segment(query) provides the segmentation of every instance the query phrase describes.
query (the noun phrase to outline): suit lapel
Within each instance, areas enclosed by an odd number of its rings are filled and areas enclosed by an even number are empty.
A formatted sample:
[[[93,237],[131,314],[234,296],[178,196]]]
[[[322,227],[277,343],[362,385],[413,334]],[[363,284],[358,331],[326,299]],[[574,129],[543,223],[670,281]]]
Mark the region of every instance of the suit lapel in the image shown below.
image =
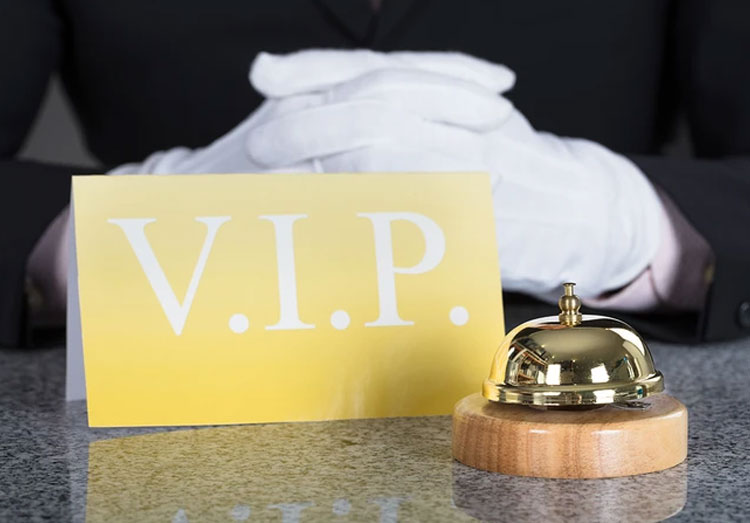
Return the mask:
[[[366,46],[368,42],[366,42],[374,14],[368,4],[367,0],[314,0],[331,18],[333,23],[355,42],[359,46]]]
[[[418,0],[383,0],[380,12],[380,17],[377,28],[375,33],[376,41],[379,41],[403,22],[416,6]]]

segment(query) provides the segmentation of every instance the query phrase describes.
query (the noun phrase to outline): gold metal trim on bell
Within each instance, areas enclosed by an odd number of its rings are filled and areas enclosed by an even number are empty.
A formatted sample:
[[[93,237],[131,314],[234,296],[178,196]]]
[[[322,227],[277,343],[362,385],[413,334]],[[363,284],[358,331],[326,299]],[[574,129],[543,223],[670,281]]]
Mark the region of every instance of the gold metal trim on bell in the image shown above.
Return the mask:
[[[489,377],[484,383],[482,393],[485,398],[495,402],[553,407],[594,406],[638,400],[663,390],[663,375],[655,369],[651,354],[646,343],[632,327],[616,318],[580,314],[581,301],[574,293],[574,283],[564,283],[565,291],[559,301],[560,315],[540,318],[519,325],[506,336],[495,355]]]

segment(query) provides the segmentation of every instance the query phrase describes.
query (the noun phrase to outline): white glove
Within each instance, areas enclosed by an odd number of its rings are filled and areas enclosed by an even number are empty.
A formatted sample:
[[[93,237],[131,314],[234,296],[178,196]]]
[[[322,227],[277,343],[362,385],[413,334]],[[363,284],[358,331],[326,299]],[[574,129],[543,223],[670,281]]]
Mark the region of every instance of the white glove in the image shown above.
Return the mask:
[[[292,70],[286,67],[287,63],[265,53],[259,54],[251,71],[252,81],[261,93],[273,98],[269,93],[285,96],[293,92],[300,95],[266,102],[231,131],[206,147],[197,149],[178,147],[154,153],[142,162],[125,164],[112,170],[109,174],[148,174],[310,172],[317,169],[313,158],[300,162],[285,162],[281,168],[269,168],[260,164],[247,154],[245,145],[249,131],[265,121],[277,119],[285,114],[325,105],[337,99],[348,100],[366,98],[386,102],[393,108],[417,108],[439,120],[482,130],[495,127],[511,113],[512,105],[486,91],[503,92],[513,85],[516,77],[508,68],[456,53],[393,53],[389,55],[362,50],[349,52],[305,51],[296,54],[297,60]],[[340,92],[335,88],[322,95],[321,88],[376,71],[380,72],[381,80],[379,84],[359,85],[355,81],[348,84],[348,89]],[[262,72],[273,68],[274,75],[264,76]]]
[[[494,70],[497,80],[508,69],[456,54],[314,51],[282,56],[260,55],[250,73],[254,87],[270,98],[290,97],[278,102],[291,104],[300,95],[318,96],[320,100],[303,109],[283,111],[283,115],[268,119],[250,130],[246,147],[252,160],[267,169],[313,161],[318,171],[333,172],[381,171],[489,171],[493,176],[493,193],[504,288],[548,298],[565,280],[580,282],[576,292],[583,297],[596,296],[629,283],[651,262],[659,243],[661,204],[646,177],[629,160],[589,140],[563,138],[535,131],[518,111],[496,93],[508,88],[512,83],[477,81],[476,75]]]

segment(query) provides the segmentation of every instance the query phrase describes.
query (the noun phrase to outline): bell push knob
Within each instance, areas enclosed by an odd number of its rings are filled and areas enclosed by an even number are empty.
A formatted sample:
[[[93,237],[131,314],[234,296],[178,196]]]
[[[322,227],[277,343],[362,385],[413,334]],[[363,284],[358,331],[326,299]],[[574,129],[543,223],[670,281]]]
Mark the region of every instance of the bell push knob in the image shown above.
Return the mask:
[[[574,294],[575,283],[564,283],[564,295],[560,297],[558,304],[560,308],[560,312],[558,316],[561,324],[571,326],[581,324],[582,316],[580,312],[581,304],[580,298]]]

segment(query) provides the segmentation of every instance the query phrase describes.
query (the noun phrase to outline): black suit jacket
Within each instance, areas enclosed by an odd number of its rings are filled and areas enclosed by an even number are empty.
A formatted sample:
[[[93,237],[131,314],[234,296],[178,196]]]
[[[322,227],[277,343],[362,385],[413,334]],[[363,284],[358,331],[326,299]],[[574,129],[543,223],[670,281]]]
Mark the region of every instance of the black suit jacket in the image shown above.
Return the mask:
[[[156,0],[0,0],[0,331],[0,344],[19,344],[24,336],[24,277],[26,260],[39,234],[68,201],[70,174],[83,171],[74,167],[33,163],[14,159],[37,112],[51,74],[59,72],[81,124],[88,147],[105,168],[141,159],[154,151],[179,145],[202,146],[230,130],[261,102],[246,82],[249,63],[258,51],[285,52],[311,47],[340,48],[369,47],[378,50],[458,50],[507,65],[518,73],[518,83],[509,96],[536,128],[567,136],[586,137],[632,158],[658,187],[670,195],[697,230],[708,240],[716,255],[715,277],[701,314],[668,314],[629,318],[644,331],[666,338],[685,340],[713,340],[750,334],[750,81],[750,4],[741,0],[615,1],[386,0],[378,16],[373,15],[366,0]],[[680,112],[687,117],[696,158],[671,158],[659,154]],[[538,313],[531,300],[506,295],[510,323]]]

